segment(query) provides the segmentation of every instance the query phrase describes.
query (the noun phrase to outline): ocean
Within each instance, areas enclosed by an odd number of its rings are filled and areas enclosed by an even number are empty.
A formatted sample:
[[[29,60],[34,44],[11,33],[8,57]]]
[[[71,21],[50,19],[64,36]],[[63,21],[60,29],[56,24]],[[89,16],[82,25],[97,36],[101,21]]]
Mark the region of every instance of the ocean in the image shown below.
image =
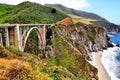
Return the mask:
[[[120,80],[120,47],[111,47],[113,48],[108,48],[108,49],[103,51],[103,54],[101,58],[101,62],[107,71],[111,78],[111,80]],[[112,41],[113,44],[119,44],[120,46],[120,33],[115,33],[111,32],[113,33],[108,33],[108,37],[109,36],[111,41]]]

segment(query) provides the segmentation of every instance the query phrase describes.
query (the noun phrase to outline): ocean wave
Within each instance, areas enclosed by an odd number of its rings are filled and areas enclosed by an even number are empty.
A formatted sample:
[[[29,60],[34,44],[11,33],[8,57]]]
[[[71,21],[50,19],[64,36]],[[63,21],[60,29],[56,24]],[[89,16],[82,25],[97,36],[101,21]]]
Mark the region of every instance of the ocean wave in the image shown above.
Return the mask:
[[[120,46],[120,33],[113,33],[109,32],[108,35],[109,36],[111,41],[116,44],[119,44]]]
[[[101,58],[101,62],[107,71],[110,76],[111,76],[111,80],[120,80],[120,48],[118,47],[114,47],[112,48],[108,48],[108,49],[103,51],[103,54]]]
[[[114,35],[108,34],[109,37],[114,37]]]

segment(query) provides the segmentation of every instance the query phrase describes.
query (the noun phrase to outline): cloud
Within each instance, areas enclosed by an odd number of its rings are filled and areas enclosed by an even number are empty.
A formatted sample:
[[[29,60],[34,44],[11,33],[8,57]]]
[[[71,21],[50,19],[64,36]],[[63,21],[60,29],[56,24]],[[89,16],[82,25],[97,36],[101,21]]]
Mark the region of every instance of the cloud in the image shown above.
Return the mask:
[[[67,7],[76,9],[80,9],[85,8],[90,6],[90,4],[86,1],[88,0],[27,0],[29,1],[36,2],[44,5],[45,4],[61,4]],[[14,4],[15,5],[20,3],[24,1],[27,1],[25,0],[1,0],[0,3]]]

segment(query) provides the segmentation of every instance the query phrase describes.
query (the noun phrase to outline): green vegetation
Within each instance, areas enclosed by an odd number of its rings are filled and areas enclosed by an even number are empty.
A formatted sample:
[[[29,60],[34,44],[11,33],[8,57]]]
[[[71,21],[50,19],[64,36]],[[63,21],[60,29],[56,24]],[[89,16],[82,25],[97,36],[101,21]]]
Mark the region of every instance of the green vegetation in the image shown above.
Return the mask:
[[[44,52],[48,50],[49,55],[49,51],[53,49],[52,53],[55,54],[51,56],[46,58],[46,59],[42,57],[42,60],[41,57],[42,56],[46,57],[44,56],[48,54],[45,54],[41,49],[41,52],[36,52],[38,49],[38,39],[37,34],[34,29],[31,32],[27,41],[28,44],[26,44],[25,51],[27,53],[21,52],[20,52],[11,47],[6,47],[0,46],[0,79],[13,80],[91,80],[91,78],[99,79],[98,78],[96,74],[97,74],[97,69],[90,65],[85,59],[85,52],[86,54],[84,47],[85,47],[84,43],[79,44],[77,40],[76,41],[76,42],[69,38],[71,34],[74,35],[72,36],[77,35],[77,29],[79,35],[83,37],[88,37],[87,39],[94,42],[95,35],[95,31],[94,27],[88,28],[90,27],[83,26],[84,24],[80,26],[77,24],[75,28],[74,25],[67,26],[56,26],[51,28],[51,32],[46,36],[50,38],[49,39],[47,43],[50,50],[46,49],[45,48]],[[66,15],[56,10],[49,7],[46,7],[42,5],[36,3],[28,2],[24,2],[15,6],[11,5],[0,4],[0,10],[2,11],[0,14],[0,23],[53,23],[67,17]],[[74,49],[71,45],[75,45],[73,43],[74,41],[76,47],[80,47],[79,48],[80,53]],[[64,34],[60,33],[60,32],[64,31],[63,28],[68,31]],[[68,12],[72,12],[69,9],[68,10]],[[36,54],[29,54],[31,53],[38,53]],[[79,31],[79,28],[80,28],[80,30],[84,30],[83,31]],[[66,33],[68,38],[65,37]],[[85,31],[86,29],[88,32]]]
[[[74,62],[78,62],[76,61],[74,56],[77,56],[77,53],[76,52],[74,52],[74,50],[71,50],[68,46],[70,46],[66,44],[67,43],[62,40],[58,35],[55,35],[53,36],[53,45],[58,47],[57,49],[59,50],[57,57],[56,57],[59,61],[58,62],[59,62],[59,64],[61,64],[62,66],[66,67],[66,68],[73,67],[74,68],[78,67],[76,65],[77,63]],[[70,49],[71,51],[69,51]],[[66,44],[66,45],[65,44]]]
[[[60,28],[60,26],[56,27],[53,27],[52,30],[53,31],[52,38],[52,45],[55,50],[53,51],[56,52],[54,56],[51,56],[45,59],[41,59],[40,57],[42,53],[36,54],[32,54],[21,52],[18,51],[10,47],[6,47],[6,50],[4,47],[0,46],[0,79],[5,79],[10,80],[8,79],[21,80],[27,80],[25,79],[34,80],[91,80],[91,78],[96,78],[97,80],[96,72],[97,74],[97,69],[91,66],[85,59],[83,55],[81,55],[68,44],[66,38],[59,33],[58,28]],[[37,33],[33,30],[30,34],[29,38],[33,38],[36,34]],[[4,73],[2,72],[3,70],[4,72]]]
[[[11,53],[15,55],[20,56],[21,53],[22,55],[22,52],[20,52],[12,47],[4,47],[11,52]],[[4,53],[4,52],[3,51],[3,53]]]
[[[68,69],[68,70],[78,77],[79,77],[80,80],[85,80],[83,79],[88,80],[90,79],[88,78],[92,76],[93,78],[93,75],[88,74],[90,69],[90,71],[93,71],[93,74],[96,74],[97,70],[96,68],[89,68],[89,69],[88,71],[86,67],[90,66],[90,65],[85,59],[83,55],[81,55],[71,47],[70,47],[69,43],[67,43],[64,37],[60,36],[60,34],[57,28],[59,28],[59,26],[52,28],[55,30],[53,30],[54,32],[52,40],[52,43],[55,49],[55,51],[57,55],[54,57],[53,57],[52,61],[53,59],[53,61],[55,65],[57,60],[57,65],[61,65]],[[95,78],[95,75],[94,76]]]
[[[9,51],[4,48],[5,47],[0,46],[0,57],[4,57],[11,58],[15,56],[15,55],[10,53]]]
[[[18,52],[17,50],[12,51],[10,47],[8,52],[8,49],[7,51],[8,47],[6,50],[4,47],[0,46],[0,52],[1,50],[0,55],[6,55],[4,56],[0,56],[0,79],[7,80],[14,80],[12,79],[17,80],[80,80],[71,73],[69,73],[69,71],[65,68],[64,67],[55,65],[54,63],[57,63],[54,61],[54,57],[50,57],[47,61],[47,59],[40,59],[37,55],[26,53],[22,53]],[[19,55],[14,53],[14,51],[16,51],[16,53],[19,53]],[[3,72],[4,70],[4,74]]]
[[[58,65],[57,61],[56,60],[55,56],[50,56],[48,59],[49,63],[53,65]]]
[[[0,13],[0,19],[0,23],[53,23],[58,21],[66,17],[67,16],[63,14],[58,11],[54,12],[56,13],[51,13],[52,8],[46,7],[42,5],[36,3],[28,2],[24,2],[22,3],[21,3],[15,6],[10,5],[8,6],[9,5],[0,4],[0,12],[2,11],[2,13]]]
[[[13,5],[1,4],[0,5],[0,15],[1,15],[5,13],[13,8]]]
[[[94,26],[90,26],[90,30],[88,30],[87,35],[89,40],[92,41],[93,45],[95,43],[94,40],[96,36],[96,35],[95,27]]]
[[[32,38],[37,37],[37,34],[35,30],[32,30],[30,33],[28,38]]]
[[[38,41],[39,43],[38,38],[38,36],[35,30],[32,30],[29,35],[26,43],[27,43],[25,46],[25,52],[37,54],[39,53],[39,46]]]

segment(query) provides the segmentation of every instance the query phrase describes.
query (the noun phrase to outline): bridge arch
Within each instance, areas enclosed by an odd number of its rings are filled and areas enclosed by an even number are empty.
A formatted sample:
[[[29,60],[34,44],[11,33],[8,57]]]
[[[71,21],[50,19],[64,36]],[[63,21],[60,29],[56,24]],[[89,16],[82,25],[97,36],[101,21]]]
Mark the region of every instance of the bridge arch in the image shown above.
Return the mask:
[[[35,30],[35,31],[37,35],[39,40],[38,44],[40,49],[45,49],[46,45],[46,42],[47,30],[52,27],[56,25],[57,24],[0,24],[0,29],[3,29],[5,33],[1,33],[0,38],[0,45],[3,44],[5,46],[11,46],[17,49],[18,49],[18,50],[23,52],[25,48],[27,40],[31,31],[34,30]]]
[[[34,27],[30,28],[27,32],[26,30],[22,38],[22,51],[24,51],[26,44],[27,41],[30,34],[32,30],[35,30],[37,34],[39,41],[38,43],[40,48],[41,47],[43,46],[41,45],[43,42],[40,30],[38,27]]]

